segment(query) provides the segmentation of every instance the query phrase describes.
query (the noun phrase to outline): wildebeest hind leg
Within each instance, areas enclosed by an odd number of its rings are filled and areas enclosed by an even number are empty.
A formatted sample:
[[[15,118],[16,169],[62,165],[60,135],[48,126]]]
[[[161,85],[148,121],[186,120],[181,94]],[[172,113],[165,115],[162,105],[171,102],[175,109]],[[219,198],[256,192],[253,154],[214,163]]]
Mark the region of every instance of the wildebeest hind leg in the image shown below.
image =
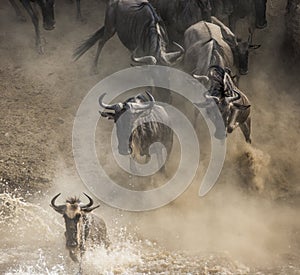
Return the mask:
[[[244,123],[240,124],[241,131],[242,131],[246,140],[246,142],[251,144],[251,119],[249,116],[246,121]]]
[[[98,46],[94,62],[94,64],[93,68],[96,73],[97,71],[97,66],[99,57],[102,49],[106,42],[114,35],[116,31],[115,22],[115,11],[113,7],[111,5],[107,10],[105,18],[104,32],[102,37],[99,39]]]

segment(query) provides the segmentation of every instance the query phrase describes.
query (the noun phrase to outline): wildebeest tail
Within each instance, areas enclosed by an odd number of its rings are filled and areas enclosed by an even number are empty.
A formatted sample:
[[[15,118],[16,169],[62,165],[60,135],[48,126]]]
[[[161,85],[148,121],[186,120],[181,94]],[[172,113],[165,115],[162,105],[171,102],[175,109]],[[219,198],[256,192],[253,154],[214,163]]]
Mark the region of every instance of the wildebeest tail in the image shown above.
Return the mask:
[[[99,40],[104,36],[104,32],[105,28],[104,26],[98,30],[91,36],[83,42],[80,46],[76,48],[75,52],[73,53],[73,57],[75,60],[75,61],[77,60],[87,51]]]

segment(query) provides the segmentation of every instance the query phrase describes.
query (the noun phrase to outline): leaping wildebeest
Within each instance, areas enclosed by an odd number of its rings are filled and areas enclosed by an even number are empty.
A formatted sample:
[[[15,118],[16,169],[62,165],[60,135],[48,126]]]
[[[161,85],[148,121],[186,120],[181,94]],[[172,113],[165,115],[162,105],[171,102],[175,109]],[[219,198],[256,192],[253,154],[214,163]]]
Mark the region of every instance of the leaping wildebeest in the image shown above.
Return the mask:
[[[89,199],[89,203],[84,205],[79,199],[75,197],[67,199],[65,204],[61,205],[56,205],[55,202],[60,195],[60,193],[53,197],[50,205],[54,210],[63,215],[65,222],[65,229],[66,247],[69,251],[69,255],[73,261],[78,262],[78,258],[82,256],[83,253],[87,246],[99,245],[103,245],[107,248],[110,243],[107,233],[106,225],[102,218],[100,218],[95,215],[90,213],[101,205],[93,206],[93,199],[85,193],[83,194]]]
[[[210,112],[210,104],[213,104],[213,100],[217,105],[219,110],[222,116],[225,128],[227,133],[231,133],[235,128],[240,127],[243,133],[247,143],[251,143],[251,131],[250,102],[246,95],[239,89],[237,88],[232,79],[229,71],[219,66],[212,66],[209,70],[209,75],[211,82],[211,86],[208,92],[205,94],[206,102],[195,104],[199,107],[205,107],[210,115],[211,119],[217,127],[218,124],[216,114]],[[217,128],[215,134],[216,137],[223,137],[218,128]]]
[[[39,6],[41,8],[43,20],[43,28],[46,30],[53,30],[55,27],[54,3],[56,1],[52,0],[34,0],[36,1],[28,0],[20,0],[20,1],[27,12],[30,16],[33,24],[34,25],[35,33],[36,46],[40,54],[43,53],[43,50],[41,42],[38,15],[31,3],[32,2],[36,2]],[[15,1],[16,0],[9,0],[11,4],[14,8],[18,17],[22,19],[22,15],[18,6]]]
[[[106,11],[104,26],[98,30],[80,46],[75,50],[74,57],[76,60],[98,42],[98,47],[94,63],[94,68],[96,68],[101,50],[106,42],[116,33],[125,47],[131,51],[133,60],[138,63],[145,64],[153,64],[170,65],[182,56],[184,51],[183,48],[177,45],[180,50],[168,53],[167,54],[168,38],[162,21],[150,3],[146,0],[118,0],[108,4]]]
[[[185,39],[184,43],[185,47],[185,52],[184,63],[185,71],[191,74],[196,78],[206,80],[208,80],[207,76],[208,70],[211,66],[216,65],[223,67],[227,67],[233,70],[236,68],[238,74],[244,75],[248,73],[248,60],[249,50],[256,49],[261,45],[253,45],[251,33],[247,41],[239,41],[231,31],[227,28],[226,32],[222,31],[227,27],[222,28],[215,24],[203,21],[201,21],[189,27],[185,33]],[[226,34],[225,39],[224,34]]]
[[[133,159],[139,160],[139,158],[145,156],[148,158],[150,157],[149,149],[150,145],[156,142],[159,142],[165,146],[167,157],[170,155],[173,143],[173,132],[171,128],[166,125],[170,125],[170,119],[165,109],[161,106],[156,104],[153,96],[147,91],[148,99],[142,94],[139,94],[126,100],[126,101],[114,104],[105,104],[103,101],[105,94],[102,94],[99,99],[100,106],[113,112],[100,112],[101,116],[105,117],[109,119],[113,119],[116,124],[117,137],[118,141],[118,150],[120,155],[130,155],[132,160]],[[158,166],[161,167],[161,171],[164,171],[162,152],[157,152]],[[136,168],[131,165],[132,170]]]

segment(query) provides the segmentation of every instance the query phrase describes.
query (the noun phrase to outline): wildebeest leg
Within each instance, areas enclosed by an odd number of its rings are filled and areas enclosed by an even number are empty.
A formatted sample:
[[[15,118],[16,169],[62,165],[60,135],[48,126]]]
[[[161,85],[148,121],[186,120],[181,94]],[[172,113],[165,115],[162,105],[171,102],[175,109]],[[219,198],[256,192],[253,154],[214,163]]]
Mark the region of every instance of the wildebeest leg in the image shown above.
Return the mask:
[[[98,46],[94,62],[93,68],[96,73],[97,71],[97,65],[100,54],[103,47],[106,42],[115,34],[116,30],[114,22],[115,22],[115,11],[113,7],[109,7],[107,10],[105,19],[104,32],[103,37],[101,37],[98,43]]]
[[[69,255],[72,260],[77,263],[79,262],[78,258],[75,251],[71,249],[69,249]]]
[[[247,143],[251,143],[251,119],[249,116],[246,121],[244,123],[240,124],[241,131],[243,132],[245,138]]]
[[[153,70],[150,76],[152,79],[153,85],[152,92],[154,97],[156,101],[163,102],[169,104],[173,103],[172,102],[171,93],[169,89],[168,90],[169,84],[170,74],[168,71],[162,72],[162,71],[158,69],[154,71]],[[164,83],[166,88],[160,88],[158,84],[160,83],[162,82]]]
[[[33,25],[34,25],[36,37],[36,46],[38,50],[38,51],[41,55],[43,53],[43,49],[41,43],[39,27],[39,22],[37,14],[34,11],[29,1],[30,0],[21,0],[21,2],[26,10],[30,16],[32,20]]]
[[[76,0],[76,9],[77,13],[76,17],[78,21],[83,21],[82,17],[80,4],[80,0]]]
[[[254,0],[255,7],[255,11],[256,27],[260,29],[267,27],[266,12],[266,0]]]
[[[230,133],[236,128],[240,125],[237,121],[237,116],[239,112],[240,111],[234,108],[232,111],[231,117],[229,123],[228,122],[227,132]]]
[[[16,13],[17,19],[22,22],[25,22],[26,20],[25,16],[22,14],[20,8],[18,6],[15,2],[15,0],[9,0],[14,9]]]
[[[232,14],[231,14],[228,16],[229,26],[232,32],[235,33],[236,23],[238,18],[237,17],[233,12]]]

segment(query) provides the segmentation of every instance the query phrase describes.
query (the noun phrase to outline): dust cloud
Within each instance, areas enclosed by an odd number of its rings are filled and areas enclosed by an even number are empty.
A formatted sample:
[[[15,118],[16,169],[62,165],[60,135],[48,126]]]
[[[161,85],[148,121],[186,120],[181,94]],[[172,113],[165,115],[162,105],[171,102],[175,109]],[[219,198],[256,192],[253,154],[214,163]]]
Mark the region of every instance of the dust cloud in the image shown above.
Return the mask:
[[[93,273],[109,271],[119,274],[135,274],[146,272],[161,274],[168,269],[173,274],[223,274],[282,274],[300,274],[300,222],[299,218],[300,202],[299,172],[300,162],[299,125],[300,106],[299,64],[295,63],[284,46],[285,36],[284,16],[285,0],[268,0],[268,28],[255,31],[253,43],[261,44],[260,48],[250,54],[249,74],[241,79],[240,87],[250,99],[252,111],[252,145],[247,145],[239,128],[228,136],[226,161],[217,183],[206,197],[198,197],[198,189],[209,160],[209,155],[204,144],[198,173],[188,190],[172,203],[158,210],[140,213],[132,213],[114,209],[100,202],[101,208],[95,213],[104,217],[115,245],[111,257],[101,250],[86,253],[86,269]],[[57,1],[56,29],[50,32],[42,31],[45,54],[40,57],[34,49],[34,33],[29,17],[26,23],[17,22],[14,13],[8,2],[0,2],[0,49],[1,61],[0,68],[1,86],[8,97],[1,97],[1,134],[12,133],[5,136],[5,148],[1,148],[1,183],[8,182],[16,187],[30,191],[25,198],[36,206],[26,205],[1,193],[1,222],[7,217],[14,222],[19,222],[5,212],[7,201],[17,209],[34,208],[33,215],[28,215],[28,220],[39,228],[31,227],[25,229],[26,234],[12,241],[12,236],[3,230],[5,222],[0,223],[1,234],[6,237],[1,240],[1,255],[8,254],[0,263],[1,271],[11,274],[24,274],[27,269],[23,266],[16,268],[16,263],[22,263],[22,256],[33,247],[33,254],[26,255],[37,261],[36,266],[43,266],[45,256],[54,274],[67,274],[67,257],[64,251],[63,222],[48,205],[52,196],[62,192],[61,199],[88,191],[77,174],[72,153],[72,130],[74,118],[80,103],[89,90],[99,81],[112,73],[130,66],[130,55],[115,35],[105,46],[100,57],[99,74],[91,74],[91,65],[96,49],[91,50],[76,63],[72,61],[72,52],[80,42],[102,25],[105,9],[103,1],[82,1],[84,23],[75,21],[75,7],[65,1]],[[18,158],[30,159],[34,155],[33,177],[24,185],[24,177],[31,166],[30,161],[23,163],[24,169],[17,169],[18,165],[12,158],[15,152],[22,152]],[[40,235],[47,231],[49,249],[44,241],[39,238],[41,250],[37,241],[30,238],[23,248],[17,248],[33,231]],[[110,127],[108,123],[96,131],[98,137],[108,138]],[[107,147],[97,140],[98,154],[108,155]],[[25,127],[15,127],[29,112],[32,123],[25,122]],[[104,268],[92,260],[95,255],[103,260]],[[30,274],[42,274],[47,272],[36,267]],[[41,183],[40,173],[50,181]],[[8,264],[13,258],[16,262],[13,267]],[[198,129],[200,137],[207,135]],[[27,135],[36,130],[39,134]],[[17,136],[22,136],[22,142],[18,141]],[[51,256],[58,248],[57,256]],[[104,161],[109,170],[109,161]],[[115,170],[110,170],[108,174],[114,174]],[[157,176],[153,181],[161,180]]]

